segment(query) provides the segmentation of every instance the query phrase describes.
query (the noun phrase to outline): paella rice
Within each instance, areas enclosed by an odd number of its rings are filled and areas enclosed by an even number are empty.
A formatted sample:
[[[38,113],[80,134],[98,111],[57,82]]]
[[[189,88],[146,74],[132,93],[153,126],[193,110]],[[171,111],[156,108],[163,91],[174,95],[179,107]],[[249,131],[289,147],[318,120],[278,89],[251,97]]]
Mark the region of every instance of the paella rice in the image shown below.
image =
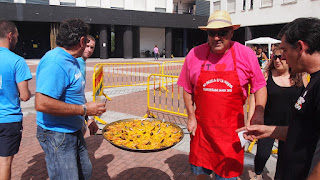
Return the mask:
[[[170,123],[158,121],[140,120],[131,120],[133,121],[119,122],[114,124],[108,127],[104,135],[108,140],[117,145],[122,147],[126,147],[132,149],[139,149],[150,150],[163,148],[171,146],[179,142],[182,138],[182,134],[181,130],[176,127],[172,126]]]

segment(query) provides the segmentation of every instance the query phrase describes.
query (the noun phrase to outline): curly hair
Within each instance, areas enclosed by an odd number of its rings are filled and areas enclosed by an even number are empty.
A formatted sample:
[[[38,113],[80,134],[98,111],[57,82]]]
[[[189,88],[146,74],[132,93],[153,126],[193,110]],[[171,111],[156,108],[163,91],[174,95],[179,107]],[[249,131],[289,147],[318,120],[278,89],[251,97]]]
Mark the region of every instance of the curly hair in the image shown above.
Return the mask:
[[[290,67],[289,69],[289,73],[290,75],[289,80],[290,78],[290,83],[294,86],[298,87],[302,87],[303,85],[302,75],[304,74],[300,73],[294,73],[291,69]],[[275,59],[272,57],[270,62],[268,66],[265,68],[265,72],[269,73],[267,74],[271,73],[272,68],[273,69],[275,69],[274,63]],[[280,48],[276,48],[272,51],[275,53],[277,51],[281,51],[281,49]]]
[[[286,40],[292,47],[297,48],[297,42],[300,40],[308,44],[309,49],[308,47],[307,53],[312,54],[315,52],[320,52],[320,19],[316,18],[299,18],[285,25],[280,32],[278,36],[278,37],[282,38],[282,36],[285,36]]]
[[[61,47],[67,48],[67,49],[78,44],[80,41],[81,37],[83,37],[87,38],[87,36],[89,33],[89,26],[86,24],[80,19],[66,19],[68,20],[64,20],[60,25],[58,33],[56,40],[57,45]]]
[[[13,22],[6,20],[2,19],[1,21],[0,19],[0,38],[4,38],[6,37],[8,33],[13,32],[11,33],[15,33],[17,32],[17,28],[15,24]]]

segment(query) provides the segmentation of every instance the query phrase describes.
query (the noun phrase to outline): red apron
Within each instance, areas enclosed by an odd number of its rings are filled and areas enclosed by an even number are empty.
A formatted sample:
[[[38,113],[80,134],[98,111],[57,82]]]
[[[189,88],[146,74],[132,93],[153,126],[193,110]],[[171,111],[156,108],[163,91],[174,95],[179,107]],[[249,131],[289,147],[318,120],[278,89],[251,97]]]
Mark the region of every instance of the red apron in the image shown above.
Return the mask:
[[[231,47],[232,59],[234,63],[234,70],[230,71],[205,71],[204,67],[210,53],[210,48],[201,69],[195,89],[194,98],[196,108],[195,113],[197,121],[197,127],[195,136],[191,136],[191,140],[189,160],[191,164],[212,170],[221,177],[227,178],[236,177],[242,174],[244,157],[244,151],[240,144],[240,141],[235,130],[244,126],[243,106],[245,98],[239,80],[238,74],[236,70],[236,62],[233,47]]]

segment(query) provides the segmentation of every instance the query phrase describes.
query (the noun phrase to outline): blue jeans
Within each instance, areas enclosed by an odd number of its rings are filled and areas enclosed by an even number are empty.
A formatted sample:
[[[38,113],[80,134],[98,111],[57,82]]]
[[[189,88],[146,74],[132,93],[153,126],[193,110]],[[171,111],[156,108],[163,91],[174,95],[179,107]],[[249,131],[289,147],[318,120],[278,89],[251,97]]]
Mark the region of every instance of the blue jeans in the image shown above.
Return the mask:
[[[201,167],[190,164],[191,166],[191,170],[193,174],[198,175],[204,174],[207,175],[212,175],[210,174],[214,171]],[[218,180],[237,180],[237,177],[227,178],[222,177],[216,174],[215,175],[215,179]]]
[[[87,149],[85,141],[81,131],[80,130],[76,132],[72,133],[61,133],[44,129],[38,125],[37,130],[37,138],[45,154],[46,163],[47,167],[48,175],[51,180],[71,180],[86,179],[90,179],[92,172],[92,166],[89,158]]]
[[[158,53],[154,53],[156,61],[157,59],[158,61],[159,54]]]

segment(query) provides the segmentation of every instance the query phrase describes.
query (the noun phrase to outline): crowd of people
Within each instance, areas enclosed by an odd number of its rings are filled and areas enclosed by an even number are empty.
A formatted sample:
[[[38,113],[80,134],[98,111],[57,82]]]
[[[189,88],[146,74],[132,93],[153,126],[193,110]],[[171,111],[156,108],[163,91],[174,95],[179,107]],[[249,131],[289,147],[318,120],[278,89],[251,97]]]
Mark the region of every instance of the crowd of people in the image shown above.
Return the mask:
[[[225,11],[215,11],[210,15],[207,25],[198,27],[208,33],[208,42],[192,48],[187,55],[177,84],[184,88],[183,95],[188,115],[187,128],[191,136],[189,160],[192,172],[200,179],[207,179],[213,172],[217,180],[235,180],[243,173],[244,159],[244,148],[239,140],[243,138],[251,141],[258,139],[258,148],[254,163],[256,176],[252,179],[262,179],[263,169],[268,158],[275,139],[279,140],[278,160],[275,179],[286,180],[320,180],[320,121],[320,20],[316,18],[299,18],[287,24],[279,34],[281,41],[280,47],[274,47],[271,60],[263,73],[258,60],[267,58],[261,47],[257,47],[256,53],[248,47],[231,40],[234,33],[240,26],[232,23],[229,13]],[[50,179],[91,179],[92,169],[84,136],[87,125],[91,135],[97,131],[97,126],[92,116],[99,116],[106,111],[105,103],[86,101],[84,91],[86,74],[85,69],[86,60],[92,55],[95,47],[95,38],[89,35],[89,26],[79,19],[67,19],[60,24],[59,32],[56,39],[57,47],[47,52],[41,59],[37,68],[36,77],[35,108],[37,112],[37,138],[45,154],[48,175]],[[18,153],[21,140],[23,115],[21,111],[20,102],[29,100],[31,95],[27,82],[33,77],[24,59],[12,52],[18,40],[18,30],[14,23],[1,19],[0,24],[0,113],[0,179],[11,179],[11,166],[14,155]],[[252,110],[246,123],[244,117],[243,106],[247,98],[249,86],[254,98],[251,104]],[[311,79],[308,84],[305,79],[305,73],[311,74]],[[159,52],[155,45],[154,52],[157,60]],[[244,135],[239,138],[238,133]]]

